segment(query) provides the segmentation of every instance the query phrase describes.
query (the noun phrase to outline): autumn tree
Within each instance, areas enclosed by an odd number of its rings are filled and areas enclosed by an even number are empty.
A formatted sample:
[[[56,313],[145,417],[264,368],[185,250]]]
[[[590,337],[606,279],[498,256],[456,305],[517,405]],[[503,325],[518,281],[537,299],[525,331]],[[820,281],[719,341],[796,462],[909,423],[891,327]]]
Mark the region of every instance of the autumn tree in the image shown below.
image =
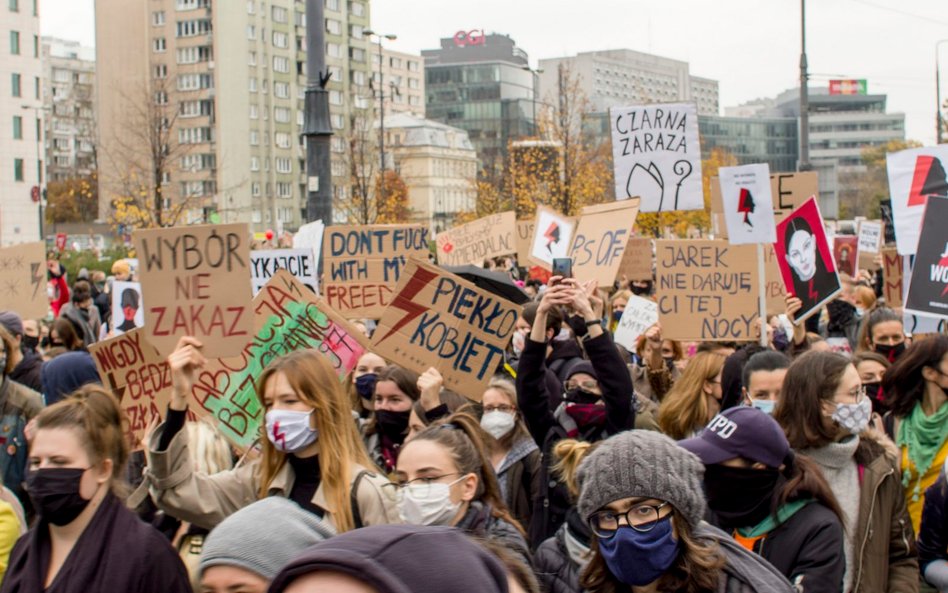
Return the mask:
[[[865,147],[860,154],[864,169],[860,171],[847,171],[839,175],[839,215],[841,219],[849,219],[859,215],[872,219],[879,219],[881,215],[879,202],[889,198],[889,190],[885,156],[889,153],[922,146],[919,142],[913,141],[892,140],[883,145]]]
[[[408,187],[397,171],[387,169],[381,174],[376,177],[374,192],[377,197],[376,202],[377,209],[374,224],[406,223],[410,221],[412,212],[409,203]]]
[[[92,222],[96,219],[98,210],[98,191],[97,174],[94,172],[86,176],[72,177],[62,181],[50,181],[47,185],[47,205],[45,209],[45,219],[48,224],[86,222]]]

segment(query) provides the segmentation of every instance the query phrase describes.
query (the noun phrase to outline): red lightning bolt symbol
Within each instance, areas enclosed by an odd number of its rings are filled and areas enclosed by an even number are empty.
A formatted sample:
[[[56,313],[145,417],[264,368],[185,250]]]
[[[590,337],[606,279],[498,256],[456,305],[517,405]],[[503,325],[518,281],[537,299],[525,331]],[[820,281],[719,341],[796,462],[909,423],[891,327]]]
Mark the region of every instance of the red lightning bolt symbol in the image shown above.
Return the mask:
[[[749,219],[750,207],[747,199],[749,192],[746,188],[741,188],[740,193],[738,205],[738,213],[744,213],[744,223],[749,224]]]
[[[939,265],[942,266],[948,266],[948,257],[947,257],[940,259]],[[945,296],[948,292],[948,284],[946,284],[946,285],[941,295],[941,296]]]
[[[286,436],[285,432],[280,432],[280,425],[279,421],[275,421],[273,427],[273,431],[274,443],[278,443],[278,442],[282,444],[282,449],[285,450],[286,448]]]
[[[45,269],[42,268],[42,264],[38,263],[31,263],[31,280],[34,287],[33,292],[33,296],[34,298],[45,281],[46,277]]]
[[[396,295],[390,306],[400,309],[406,313],[379,341],[380,343],[421,315],[428,309],[424,306],[413,302],[413,298],[426,286],[437,277],[437,273],[418,267],[404,289]]]

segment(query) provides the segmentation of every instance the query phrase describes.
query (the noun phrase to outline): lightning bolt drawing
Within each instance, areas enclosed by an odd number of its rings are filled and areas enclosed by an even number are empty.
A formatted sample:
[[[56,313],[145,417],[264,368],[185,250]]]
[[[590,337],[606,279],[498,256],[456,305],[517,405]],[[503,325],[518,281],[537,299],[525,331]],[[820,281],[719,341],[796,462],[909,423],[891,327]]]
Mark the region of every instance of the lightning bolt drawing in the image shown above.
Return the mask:
[[[46,276],[46,271],[42,264],[33,262],[35,263],[31,263],[31,280],[33,287],[32,297],[35,298],[38,292],[45,282]]]
[[[944,267],[948,267],[948,256],[944,257],[943,256],[939,262],[939,265]],[[945,287],[941,295],[943,298],[947,293],[948,295],[948,283],[946,283]],[[948,251],[948,249],[945,250]]]
[[[273,440],[274,444],[281,443],[282,445],[280,449],[286,451],[286,434],[280,430],[280,425],[279,421],[275,421],[273,427]]]
[[[396,295],[390,306],[401,310],[407,313],[377,342],[380,343],[421,315],[428,309],[423,305],[413,302],[413,298],[426,286],[437,277],[437,273],[418,267],[403,290]]]

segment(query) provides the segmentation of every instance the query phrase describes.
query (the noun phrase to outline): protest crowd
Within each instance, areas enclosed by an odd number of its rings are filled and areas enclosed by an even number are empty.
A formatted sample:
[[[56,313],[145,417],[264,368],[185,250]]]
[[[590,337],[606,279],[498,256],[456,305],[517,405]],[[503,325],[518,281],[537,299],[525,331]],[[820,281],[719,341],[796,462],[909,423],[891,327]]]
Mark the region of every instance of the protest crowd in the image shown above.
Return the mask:
[[[811,191],[782,190],[769,173],[722,171],[719,215],[728,237],[712,239],[647,238],[633,231],[637,211],[655,211],[637,197],[588,208],[576,219],[539,207],[534,220],[517,221],[513,212],[486,218],[429,239],[423,224],[301,229],[291,253],[252,243],[247,225],[215,225],[135,231],[133,257],[114,262],[110,274],[96,272],[69,279],[55,252],[15,255],[46,271],[46,290],[1,303],[0,593],[184,592],[215,593],[406,592],[873,593],[948,592],[948,339],[944,327],[945,290],[931,298],[927,273],[911,275],[907,253],[880,242],[847,273],[840,269]],[[917,245],[916,270],[944,256],[946,197],[933,195],[912,231],[896,220],[897,240]],[[752,182],[758,208],[729,207]],[[770,183],[793,208],[771,210]],[[485,253],[476,243],[485,239],[500,252]]]

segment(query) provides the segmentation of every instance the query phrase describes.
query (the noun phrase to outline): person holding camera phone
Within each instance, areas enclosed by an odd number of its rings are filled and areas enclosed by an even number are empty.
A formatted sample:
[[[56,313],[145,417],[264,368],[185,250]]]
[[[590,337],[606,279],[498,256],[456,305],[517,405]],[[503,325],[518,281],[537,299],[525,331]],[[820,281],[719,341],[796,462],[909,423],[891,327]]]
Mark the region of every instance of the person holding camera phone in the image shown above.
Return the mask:
[[[633,386],[625,365],[609,334],[602,327],[603,301],[596,295],[596,283],[580,284],[576,279],[553,276],[537,308],[536,316],[522,354],[516,383],[519,406],[531,435],[543,451],[544,459],[552,459],[551,451],[557,442],[565,437],[594,442],[634,427],[635,416]],[[561,309],[571,320],[571,325],[581,339],[588,358],[571,361],[564,373],[565,387],[564,401],[554,410],[550,410],[545,361],[548,351],[547,317]],[[529,531],[531,544],[535,546],[551,536],[564,521],[570,505],[568,493],[563,483],[549,479],[549,466],[541,467],[543,488],[536,503]]]

